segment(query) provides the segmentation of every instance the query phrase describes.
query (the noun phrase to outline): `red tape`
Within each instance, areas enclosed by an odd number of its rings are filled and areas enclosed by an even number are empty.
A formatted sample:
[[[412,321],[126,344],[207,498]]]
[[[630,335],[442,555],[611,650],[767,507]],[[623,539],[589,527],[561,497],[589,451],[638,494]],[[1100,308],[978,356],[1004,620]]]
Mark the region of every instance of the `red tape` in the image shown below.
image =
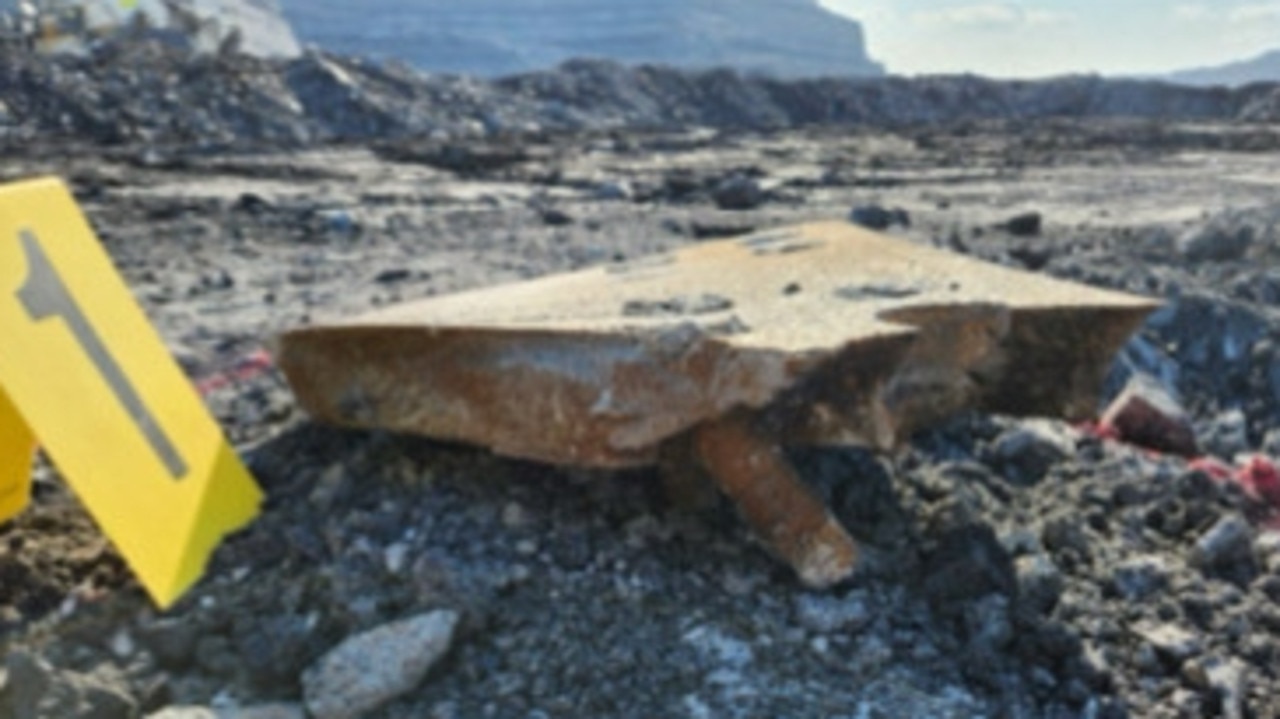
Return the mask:
[[[274,366],[271,356],[266,350],[260,349],[238,359],[227,369],[213,373],[195,381],[196,389],[203,397],[217,391],[255,378],[272,370]]]

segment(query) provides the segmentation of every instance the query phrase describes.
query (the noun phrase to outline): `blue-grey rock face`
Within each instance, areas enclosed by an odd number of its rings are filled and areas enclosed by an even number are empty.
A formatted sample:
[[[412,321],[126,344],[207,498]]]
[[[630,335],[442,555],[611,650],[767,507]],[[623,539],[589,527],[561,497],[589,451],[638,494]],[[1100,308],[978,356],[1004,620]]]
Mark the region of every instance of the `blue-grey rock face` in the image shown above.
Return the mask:
[[[1267,82],[1280,83],[1280,50],[1276,50],[1248,60],[1215,67],[1187,70],[1170,75],[1168,79],[1176,83],[1200,86],[1240,86],[1257,82]]]
[[[698,68],[725,66],[786,77],[880,75],[884,69],[867,56],[861,24],[825,10],[814,0],[361,0],[283,0],[284,10],[302,40],[336,52],[402,59],[424,70],[494,76],[550,67],[572,57],[607,58],[629,63],[649,63]]]

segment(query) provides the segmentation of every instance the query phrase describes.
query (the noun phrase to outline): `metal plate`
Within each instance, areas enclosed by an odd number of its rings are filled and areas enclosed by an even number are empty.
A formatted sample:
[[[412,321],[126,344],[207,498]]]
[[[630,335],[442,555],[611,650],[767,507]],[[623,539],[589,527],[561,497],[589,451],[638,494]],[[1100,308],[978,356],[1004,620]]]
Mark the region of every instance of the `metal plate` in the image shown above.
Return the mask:
[[[632,262],[399,305],[354,318],[293,330],[280,338],[279,360],[303,406],[316,418],[341,425],[409,432],[482,445],[502,454],[557,463],[609,467],[653,463],[663,442],[741,408],[782,442],[856,443],[888,448],[912,430],[966,406],[1016,413],[1078,417],[1093,413],[1097,388],[1113,354],[1155,304],[1148,299],[1081,286],[970,259],[840,223],[821,223],[760,233]]]

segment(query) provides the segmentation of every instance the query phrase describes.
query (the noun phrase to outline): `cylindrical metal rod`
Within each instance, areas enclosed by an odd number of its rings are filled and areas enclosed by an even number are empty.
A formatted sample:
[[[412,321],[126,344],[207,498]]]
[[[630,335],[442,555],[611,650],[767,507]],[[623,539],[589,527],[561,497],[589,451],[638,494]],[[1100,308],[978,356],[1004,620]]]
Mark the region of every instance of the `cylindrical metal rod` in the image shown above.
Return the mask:
[[[771,549],[792,566],[805,584],[817,588],[825,588],[848,578],[856,568],[858,557],[857,545],[812,490],[802,483],[788,463],[777,443],[754,430],[748,417],[734,416],[704,425],[696,431],[694,442],[699,459],[726,494],[736,503],[746,520]]]

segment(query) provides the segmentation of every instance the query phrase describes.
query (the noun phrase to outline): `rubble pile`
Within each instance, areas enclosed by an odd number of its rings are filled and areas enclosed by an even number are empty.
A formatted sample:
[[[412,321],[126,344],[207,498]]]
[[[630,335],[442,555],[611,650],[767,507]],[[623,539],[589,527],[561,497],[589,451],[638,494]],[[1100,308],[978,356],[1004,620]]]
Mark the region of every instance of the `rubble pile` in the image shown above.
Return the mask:
[[[0,49],[0,137],[19,139],[40,135],[108,143],[182,144],[192,148],[282,147],[410,136],[462,137],[610,128],[676,128],[694,125],[743,129],[783,128],[830,124],[889,126],[944,123],[968,119],[1028,120],[1050,118],[1160,117],[1166,120],[1270,122],[1277,118],[1276,88],[1262,84],[1234,90],[1188,88],[1159,83],[1077,77],[1031,82],[1003,82],[968,76],[947,77],[772,80],[727,70],[687,71],[651,66],[630,67],[603,61],[570,61],[555,70],[492,80],[418,73],[405,65],[338,56],[313,50],[294,60],[265,60],[230,54],[206,56],[154,40],[102,42],[88,57],[39,58],[13,48]]]

